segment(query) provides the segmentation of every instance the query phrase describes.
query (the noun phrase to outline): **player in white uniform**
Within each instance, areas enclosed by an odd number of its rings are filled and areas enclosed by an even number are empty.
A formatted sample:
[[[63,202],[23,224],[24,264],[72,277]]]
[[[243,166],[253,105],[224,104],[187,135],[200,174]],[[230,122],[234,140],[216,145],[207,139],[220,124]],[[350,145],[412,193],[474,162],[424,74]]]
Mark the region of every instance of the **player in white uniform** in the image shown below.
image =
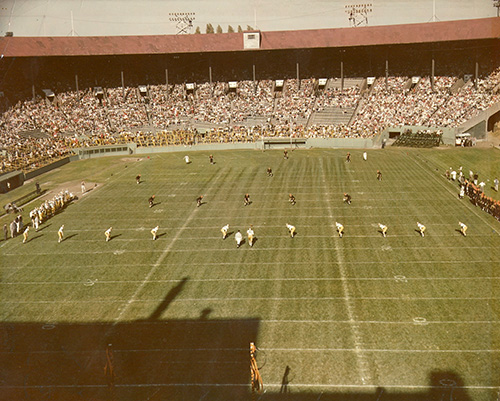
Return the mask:
[[[62,242],[63,240],[64,235],[63,231],[64,229],[64,225],[62,225],[58,231],[58,243]]]
[[[237,248],[239,248],[241,244],[243,238],[241,233],[239,229],[235,235],[235,239],[237,244]]]
[[[189,164],[190,162],[189,156],[186,155],[184,158],[186,164]]]
[[[151,231],[152,237],[153,235],[153,240],[156,240],[157,238],[157,234],[159,227],[160,226],[158,226],[154,227]]]
[[[344,227],[341,223],[337,222],[334,224],[336,224],[337,230],[340,238],[344,237],[343,236],[343,233]]]
[[[227,236],[227,235],[229,228],[229,224],[227,224],[221,228],[222,236],[223,234],[223,238],[224,240]]]
[[[465,235],[466,237],[466,232],[468,228],[464,223],[460,222],[459,223],[459,224],[461,228],[460,230],[464,237]]]
[[[388,228],[387,226],[380,223],[378,225],[380,228],[383,236],[386,237],[386,233]]]
[[[249,228],[247,231],[247,235],[250,247],[254,246],[253,245],[254,239],[254,235],[255,235],[253,230],[253,226],[251,224]]]
[[[424,237],[424,233],[426,229],[425,225],[422,224],[418,222],[417,221],[417,225],[419,229],[421,236]]]
[[[111,235],[112,227],[109,228],[109,229],[105,231],[106,241],[107,242],[111,239]]]
[[[296,227],[287,223],[286,226],[288,229],[290,233],[290,235],[293,239],[295,232],[296,228],[294,228]]]

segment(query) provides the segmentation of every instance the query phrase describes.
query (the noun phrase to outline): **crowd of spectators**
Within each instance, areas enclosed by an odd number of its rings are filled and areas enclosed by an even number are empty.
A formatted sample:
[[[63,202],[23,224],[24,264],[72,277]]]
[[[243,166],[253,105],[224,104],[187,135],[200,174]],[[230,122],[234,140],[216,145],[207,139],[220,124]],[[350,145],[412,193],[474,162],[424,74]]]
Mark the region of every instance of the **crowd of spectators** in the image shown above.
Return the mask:
[[[136,87],[107,87],[99,97],[92,89],[56,93],[53,99],[38,97],[18,103],[6,111],[0,118],[0,147],[4,150],[2,158],[3,170],[34,168],[51,160],[69,154],[74,147],[121,143],[137,140],[139,146],[203,142],[222,142],[256,140],[265,137],[372,137],[387,127],[404,125],[456,127],[500,100],[500,67],[476,82],[472,78],[460,86],[459,77],[435,76],[433,83],[428,76],[414,80],[407,76],[382,77],[362,90],[358,85],[341,89],[336,79],[331,79],[335,84],[318,90],[318,79],[287,79],[278,91],[273,80],[239,81],[236,88],[230,88],[228,82],[204,82],[189,89],[185,84],[149,85],[141,91]],[[313,125],[308,122],[312,114],[327,108],[350,109],[353,113],[349,123]],[[195,130],[201,123],[206,125],[202,133]]]

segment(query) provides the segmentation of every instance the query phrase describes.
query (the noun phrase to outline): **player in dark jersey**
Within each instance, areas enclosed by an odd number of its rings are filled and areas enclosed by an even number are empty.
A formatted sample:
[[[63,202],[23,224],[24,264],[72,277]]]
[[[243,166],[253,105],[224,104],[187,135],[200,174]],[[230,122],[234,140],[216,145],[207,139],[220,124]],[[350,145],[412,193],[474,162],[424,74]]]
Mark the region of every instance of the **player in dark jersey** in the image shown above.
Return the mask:
[[[379,169],[378,171],[377,169],[377,180],[381,181],[382,179],[382,174]]]
[[[268,167],[267,170],[267,175],[268,177],[272,177],[273,175],[273,173],[271,167]]]
[[[249,194],[248,193],[244,195],[244,206],[250,205],[251,201],[250,200]]]
[[[149,206],[150,208],[154,206],[155,195],[153,195],[149,198],[148,202],[149,200]]]
[[[293,205],[295,205],[296,204],[296,200],[293,194],[290,193],[289,196],[289,202]]]
[[[200,207],[201,206],[203,202],[202,203],[203,199],[203,195],[201,195],[196,199],[197,205],[197,207]]]
[[[344,193],[344,195],[343,199],[344,203],[346,203],[350,205],[351,203],[351,195],[347,194],[349,193]]]

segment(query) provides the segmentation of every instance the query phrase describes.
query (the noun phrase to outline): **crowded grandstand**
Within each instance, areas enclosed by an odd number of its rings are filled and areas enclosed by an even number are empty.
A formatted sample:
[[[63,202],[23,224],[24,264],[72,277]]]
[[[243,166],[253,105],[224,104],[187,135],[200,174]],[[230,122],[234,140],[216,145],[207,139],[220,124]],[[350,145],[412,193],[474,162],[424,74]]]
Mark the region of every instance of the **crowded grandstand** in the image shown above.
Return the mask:
[[[213,48],[213,52],[178,51],[174,52],[130,55],[134,52],[145,52],[124,40],[122,53],[114,49],[111,55],[96,55],[109,52],[105,44],[93,43],[95,55],[83,56],[82,43],[70,42],[72,56],[63,56],[62,43],[68,38],[56,38],[52,50],[46,51],[41,38],[34,48],[27,46],[25,38],[2,38],[0,44],[12,53],[1,61],[0,103],[1,167],[3,172],[33,169],[74,153],[74,149],[99,145],[134,143],[138,146],[164,146],[209,143],[253,142],[269,137],[328,138],[374,138],[389,128],[409,126],[431,127],[434,132],[444,127],[455,130],[500,102],[500,66],[497,37],[478,25],[499,29],[494,19],[466,21],[476,33],[463,35],[453,33],[459,22],[441,22],[433,37],[428,38],[425,24],[385,27],[388,33],[398,34],[401,29],[415,35],[411,42],[386,43],[376,37],[381,27],[367,28],[347,46],[341,40],[325,49],[333,30],[319,31],[324,37],[289,32],[287,37],[307,43],[287,49],[286,41],[273,40],[273,33],[261,33],[261,50],[242,50],[234,41],[234,34],[221,34],[215,44],[187,40],[187,45]],[[488,122],[489,130],[499,118],[497,112]]]

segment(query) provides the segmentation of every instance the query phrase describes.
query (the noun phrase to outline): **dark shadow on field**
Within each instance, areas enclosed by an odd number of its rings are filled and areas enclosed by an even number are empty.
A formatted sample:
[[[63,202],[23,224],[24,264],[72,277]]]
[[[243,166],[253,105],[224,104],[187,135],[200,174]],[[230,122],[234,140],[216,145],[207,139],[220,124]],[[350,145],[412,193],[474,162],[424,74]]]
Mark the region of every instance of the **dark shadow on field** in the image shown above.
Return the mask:
[[[182,290],[188,279],[188,277],[184,277],[178,284],[169,291],[162,302],[157,307],[147,320],[158,320],[171,303],[177,296]]]
[[[74,237],[78,235],[77,233],[70,235],[63,239],[63,241],[69,240]]]
[[[37,230],[34,232],[39,232],[51,226],[51,224],[46,224],[48,225],[44,225],[42,226]]]
[[[160,237],[166,236],[166,232],[162,232],[164,233],[161,233],[157,235],[157,239],[162,238]]]
[[[30,243],[30,242],[42,237],[44,236],[42,235],[38,235],[33,237],[32,237],[27,240],[26,243]]]
[[[290,378],[291,367],[287,364],[280,382],[266,388],[266,374],[271,374],[268,356],[261,362],[257,351],[257,360],[264,383],[264,393],[252,395],[250,384],[250,368],[249,343],[258,340],[260,322],[259,318],[221,319],[210,319],[211,307],[200,309],[198,319],[175,319],[159,320],[190,279],[186,277],[169,290],[164,299],[147,319],[120,323],[106,322],[59,323],[55,322],[46,323],[32,322],[0,323],[0,399],[31,401],[79,401],[194,400],[217,401],[223,400],[304,401],[472,401],[460,376],[453,372],[436,370],[429,372],[429,388],[405,390],[379,387],[354,388],[338,387],[338,391],[316,392],[294,390],[294,381],[300,382],[296,368],[294,377]]]
[[[227,234],[225,239],[229,237],[233,234],[234,234],[234,231],[229,231]]]
[[[115,234],[117,235],[110,236],[110,240],[108,241],[110,241],[123,235],[121,234]]]
[[[288,386],[290,382],[290,378],[289,377],[291,368],[287,365],[283,376],[281,385],[280,389],[280,393],[283,394],[288,393],[289,391]]]
[[[0,374],[1,379],[0,400],[49,401],[152,400],[198,400],[205,396],[204,400],[249,400],[249,344],[258,337],[259,320],[254,318],[218,320],[208,318],[210,310],[200,311],[200,319],[154,321],[148,320],[119,323],[115,325],[110,322],[82,323],[71,324],[63,323],[0,323]]]
[[[455,232],[459,233],[461,236],[464,236],[461,230],[459,229],[455,229]]]

